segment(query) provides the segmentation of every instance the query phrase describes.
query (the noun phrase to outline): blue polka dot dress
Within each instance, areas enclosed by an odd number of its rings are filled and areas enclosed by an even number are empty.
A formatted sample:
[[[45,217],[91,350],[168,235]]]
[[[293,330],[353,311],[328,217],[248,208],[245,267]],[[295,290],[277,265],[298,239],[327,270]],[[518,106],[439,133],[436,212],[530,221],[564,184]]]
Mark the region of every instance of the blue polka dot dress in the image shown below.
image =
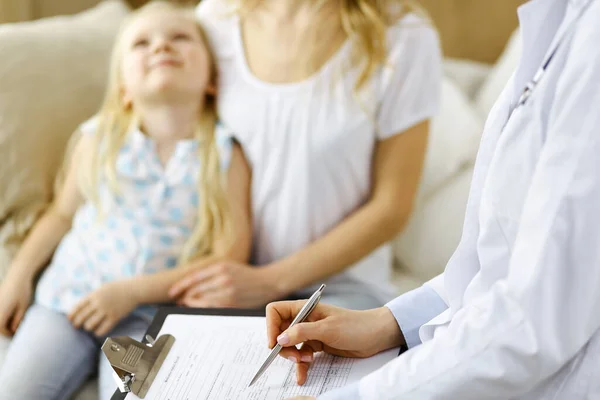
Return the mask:
[[[67,314],[84,297],[106,283],[144,274],[152,274],[176,266],[183,247],[189,238],[196,224],[198,207],[200,200],[197,184],[200,164],[197,140],[185,140],[179,141],[166,165],[161,165],[153,141],[137,129],[130,132],[117,158],[116,165],[119,193],[114,195],[101,180],[99,194],[102,217],[98,219],[98,210],[89,201],[79,208],[74,217],[72,227],[59,244],[51,262],[41,278],[36,291],[36,303]],[[220,153],[221,169],[226,171],[231,157],[232,140],[230,135],[220,123],[216,128],[217,145]],[[93,134],[98,121],[93,119],[80,126],[84,134]]]

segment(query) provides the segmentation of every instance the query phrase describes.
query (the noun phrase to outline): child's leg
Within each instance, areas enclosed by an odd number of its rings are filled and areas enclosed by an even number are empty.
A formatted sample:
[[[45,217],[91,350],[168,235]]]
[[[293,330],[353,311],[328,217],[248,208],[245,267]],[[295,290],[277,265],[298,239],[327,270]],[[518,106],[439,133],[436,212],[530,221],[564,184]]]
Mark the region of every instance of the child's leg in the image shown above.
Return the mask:
[[[108,336],[114,337],[119,336],[129,336],[136,340],[141,341],[152,320],[132,314],[119,323],[109,334]],[[116,384],[113,377],[112,368],[104,354],[100,354],[99,367],[99,399],[110,399],[117,388]]]
[[[90,335],[73,327],[65,315],[38,305],[32,305],[27,312],[12,341],[3,364],[0,368],[0,399],[41,400],[67,399],[82,383],[95,367],[98,345]]]

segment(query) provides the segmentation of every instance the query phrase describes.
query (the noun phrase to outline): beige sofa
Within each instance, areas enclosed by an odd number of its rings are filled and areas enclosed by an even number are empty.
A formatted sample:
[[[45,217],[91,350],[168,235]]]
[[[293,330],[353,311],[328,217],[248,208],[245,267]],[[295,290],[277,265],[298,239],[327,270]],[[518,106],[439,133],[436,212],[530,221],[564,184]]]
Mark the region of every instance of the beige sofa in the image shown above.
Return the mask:
[[[109,1],[76,16],[58,17],[33,22],[0,25],[0,282],[5,274],[11,259],[33,222],[46,207],[52,196],[54,179],[62,160],[67,141],[77,126],[96,111],[103,97],[109,56],[113,38],[120,23],[130,10],[121,1]],[[76,399],[97,399],[95,384],[91,383]],[[1,366],[9,340],[0,335],[0,364]]]
[[[118,25],[130,10],[121,0],[109,0],[83,13],[68,17],[55,17],[27,23],[0,25],[0,183],[0,281],[25,234],[51,199],[54,181],[69,137],[79,123],[94,113],[103,97],[110,48]],[[486,114],[510,74],[518,56],[518,41],[514,40],[495,66],[460,60],[446,60],[441,113],[433,121],[425,170],[414,214],[404,232],[394,241],[395,269],[393,280],[400,293],[416,287],[442,271],[459,239],[473,164]],[[96,399],[95,384],[92,380],[76,399]],[[10,340],[0,337],[0,365]]]

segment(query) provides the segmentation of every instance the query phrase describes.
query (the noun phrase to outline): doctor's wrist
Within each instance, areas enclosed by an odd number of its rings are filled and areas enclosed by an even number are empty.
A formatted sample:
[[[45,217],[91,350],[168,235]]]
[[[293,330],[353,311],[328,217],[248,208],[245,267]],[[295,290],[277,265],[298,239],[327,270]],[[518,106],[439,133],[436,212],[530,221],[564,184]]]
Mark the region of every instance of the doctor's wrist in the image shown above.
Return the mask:
[[[385,351],[394,348],[403,348],[407,345],[403,334],[395,318],[390,309],[384,306],[373,310],[368,311],[372,316],[371,320],[374,328],[373,331],[376,335],[375,339],[378,346],[377,352]]]

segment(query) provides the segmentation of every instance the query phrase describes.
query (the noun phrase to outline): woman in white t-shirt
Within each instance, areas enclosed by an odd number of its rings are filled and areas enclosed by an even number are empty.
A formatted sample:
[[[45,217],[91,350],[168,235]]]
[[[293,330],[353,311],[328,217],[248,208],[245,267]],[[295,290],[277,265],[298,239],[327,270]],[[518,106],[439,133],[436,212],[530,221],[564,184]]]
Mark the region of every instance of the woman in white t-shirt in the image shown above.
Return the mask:
[[[322,301],[355,309],[374,308],[395,296],[390,284],[391,248],[387,242],[398,234],[407,222],[417,189],[426,147],[429,120],[437,111],[441,76],[441,58],[436,30],[410,2],[387,0],[237,0],[203,0],[197,8],[197,16],[203,22],[216,55],[219,73],[219,112],[222,121],[237,135],[252,169],[252,207],[254,234],[253,264],[261,268],[235,263],[224,263],[196,270],[172,288],[171,295],[182,304],[199,307],[257,307],[279,298],[310,295],[317,283],[326,282],[328,286]]]

